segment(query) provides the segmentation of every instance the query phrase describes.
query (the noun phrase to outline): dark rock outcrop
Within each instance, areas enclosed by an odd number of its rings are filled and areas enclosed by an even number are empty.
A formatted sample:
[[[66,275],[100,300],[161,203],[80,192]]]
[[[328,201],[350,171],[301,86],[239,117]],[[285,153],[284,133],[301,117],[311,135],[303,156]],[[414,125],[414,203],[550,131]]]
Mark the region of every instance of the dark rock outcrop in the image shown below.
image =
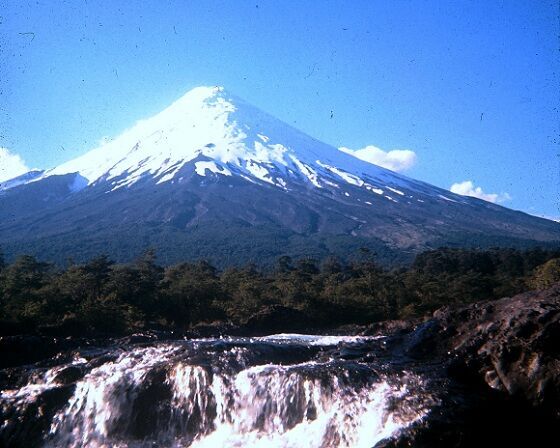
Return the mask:
[[[560,284],[550,290],[523,294],[513,297],[471,306],[455,312],[446,309],[436,312],[434,316],[441,329],[440,334],[447,343],[448,349],[468,370],[482,378],[492,388],[527,401],[532,405],[542,407],[560,416]]]
[[[446,308],[436,311],[432,318],[406,333],[406,326],[396,333],[391,344],[406,357],[415,360],[420,369],[431,369],[430,374],[434,388],[440,391],[441,404],[420,424],[407,431],[395,440],[382,442],[378,447],[419,447],[550,446],[560,421],[560,284],[548,290],[531,292],[496,301],[479,303],[456,309]]]
[[[55,356],[59,352],[73,348],[76,344],[75,340],[71,339],[57,338],[28,335],[17,335],[15,336],[0,336],[0,369],[20,365],[29,364]]]

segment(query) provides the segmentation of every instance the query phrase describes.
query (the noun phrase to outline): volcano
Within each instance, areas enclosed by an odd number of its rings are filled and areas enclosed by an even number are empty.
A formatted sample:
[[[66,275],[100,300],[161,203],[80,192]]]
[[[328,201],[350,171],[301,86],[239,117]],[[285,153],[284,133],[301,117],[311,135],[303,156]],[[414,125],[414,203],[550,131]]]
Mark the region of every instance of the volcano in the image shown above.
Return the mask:
[[[0,185],[0,245],[7,256],[28,253],[59,262],[72,258],[79,261],[105,252],[116,260],[128,261],[148,247],[155,248],[163,262],[205,258],[220,266],[248,263],[270,265],[279,256],[323,258],[328,255],[347,256],[365,247],[376,252],[382,261],[397,262],[409,258],[419,251],[445,245],[465,247],[560,245],[560,224],[470,197],[461,196],[363,161],[311,137],[232,95],[220,87],[197,87],[158,114],[139,122],[119,136],[82,156],[49,170],[32,172]]]

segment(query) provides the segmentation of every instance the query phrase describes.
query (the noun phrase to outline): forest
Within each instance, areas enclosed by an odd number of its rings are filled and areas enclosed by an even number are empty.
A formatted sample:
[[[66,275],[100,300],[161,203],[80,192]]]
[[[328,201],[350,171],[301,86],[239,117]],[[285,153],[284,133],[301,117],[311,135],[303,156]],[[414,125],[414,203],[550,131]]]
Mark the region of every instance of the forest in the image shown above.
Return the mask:
[[[495,248],[486,250],[441,248],[418,254],[410,266],[387,269],[376,262],[376,255],[365,248],[346,261],[331,257],[323,260],[279,258],[274,269],[261,270],[252,265],[219,270],[206,261],[186,262],[164,267],[158,264],[155,250],[148,250],[132,263],[117,264],[104,254],[82,264],[69,263],[64,269],[24,254],[8,264],[0,254],[0,335],[23,334],[76,335],[80,336],[123,335],[148,329],[184,332],[198,325],[221,322],[242,325],[258,313],[276,307],[297,311],[313,329],[330,329],[349,324],[367,324],[378,321],[419,317],[424,316],[445,305],[457,305],[510,296],[529,290],[545,288],[560,280],[560,250],[531,249],[527,250]]]

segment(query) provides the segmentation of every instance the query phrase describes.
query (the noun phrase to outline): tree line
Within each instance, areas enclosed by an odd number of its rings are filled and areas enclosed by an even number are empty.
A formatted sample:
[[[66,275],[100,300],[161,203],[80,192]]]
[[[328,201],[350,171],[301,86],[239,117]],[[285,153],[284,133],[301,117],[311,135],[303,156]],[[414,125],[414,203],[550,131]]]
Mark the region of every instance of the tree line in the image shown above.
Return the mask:
[[[148,250],[131,264],[116,264],[105,254],[82,264],[69,263],[63,270],[29,255],[20,256],[11,263],[6,263],[0,253],[0,334],[31,333],[35,332],[64,335],[119,335],[147,329],[164,329],[185,331],[201,323],[226,322],[241,325],[258,313],[276,306],[292,309],[305,316],[311,328],[332,328],[346,324],[367,324],[375,321],[423,316],[444,305],[456,305],[513,295],[530,289],[545,288],[560,280],[560,251],[536,249],[526,250],[506,249],[474,250],[441,248],[419,254],[407,268],[386,269],[375,262],[375,255],[364,249],[347,261],[331,257],[321,261],[305,258],[294,260],[289,257],[280,257],[273,270],[262,270],[253,265],[219,270],[206,261],[187,262],[165,267],[159,265],[154,250]]]

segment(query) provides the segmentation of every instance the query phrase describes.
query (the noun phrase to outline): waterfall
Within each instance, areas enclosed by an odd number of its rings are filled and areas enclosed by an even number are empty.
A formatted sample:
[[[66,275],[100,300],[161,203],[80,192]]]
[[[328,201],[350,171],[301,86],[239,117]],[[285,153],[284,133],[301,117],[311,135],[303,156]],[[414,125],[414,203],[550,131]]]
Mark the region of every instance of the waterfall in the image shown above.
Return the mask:
[[[333,356],[332,350],[342,344],[359,345],[369,338],[343,338],[284,335],[274,338],[181,341],[114,349],[103,356],[79,357],[64,365],[42,369],[29,376],[29,383],[17,389],[1,391],[0,401],[4,423],[0,430],[0,442],[3,432],[13,431],[15,418],[45,418],[49,420],[41,436],[41,445],[49,447],[191,447],[195,448],[238,447],[294,448],[299,447],[322,448],[333,447],[372,448],[377,442],[397,433],[428,413],[427,401],[421,399],[424,380],[408,372],[379,373],[371,363],[345,360]],[[60,389],[66,390],[67,399],[57,402],[52,413],[37,403],[46,392]],[[68,367],[83,373],[66,385],[59,379]]]

